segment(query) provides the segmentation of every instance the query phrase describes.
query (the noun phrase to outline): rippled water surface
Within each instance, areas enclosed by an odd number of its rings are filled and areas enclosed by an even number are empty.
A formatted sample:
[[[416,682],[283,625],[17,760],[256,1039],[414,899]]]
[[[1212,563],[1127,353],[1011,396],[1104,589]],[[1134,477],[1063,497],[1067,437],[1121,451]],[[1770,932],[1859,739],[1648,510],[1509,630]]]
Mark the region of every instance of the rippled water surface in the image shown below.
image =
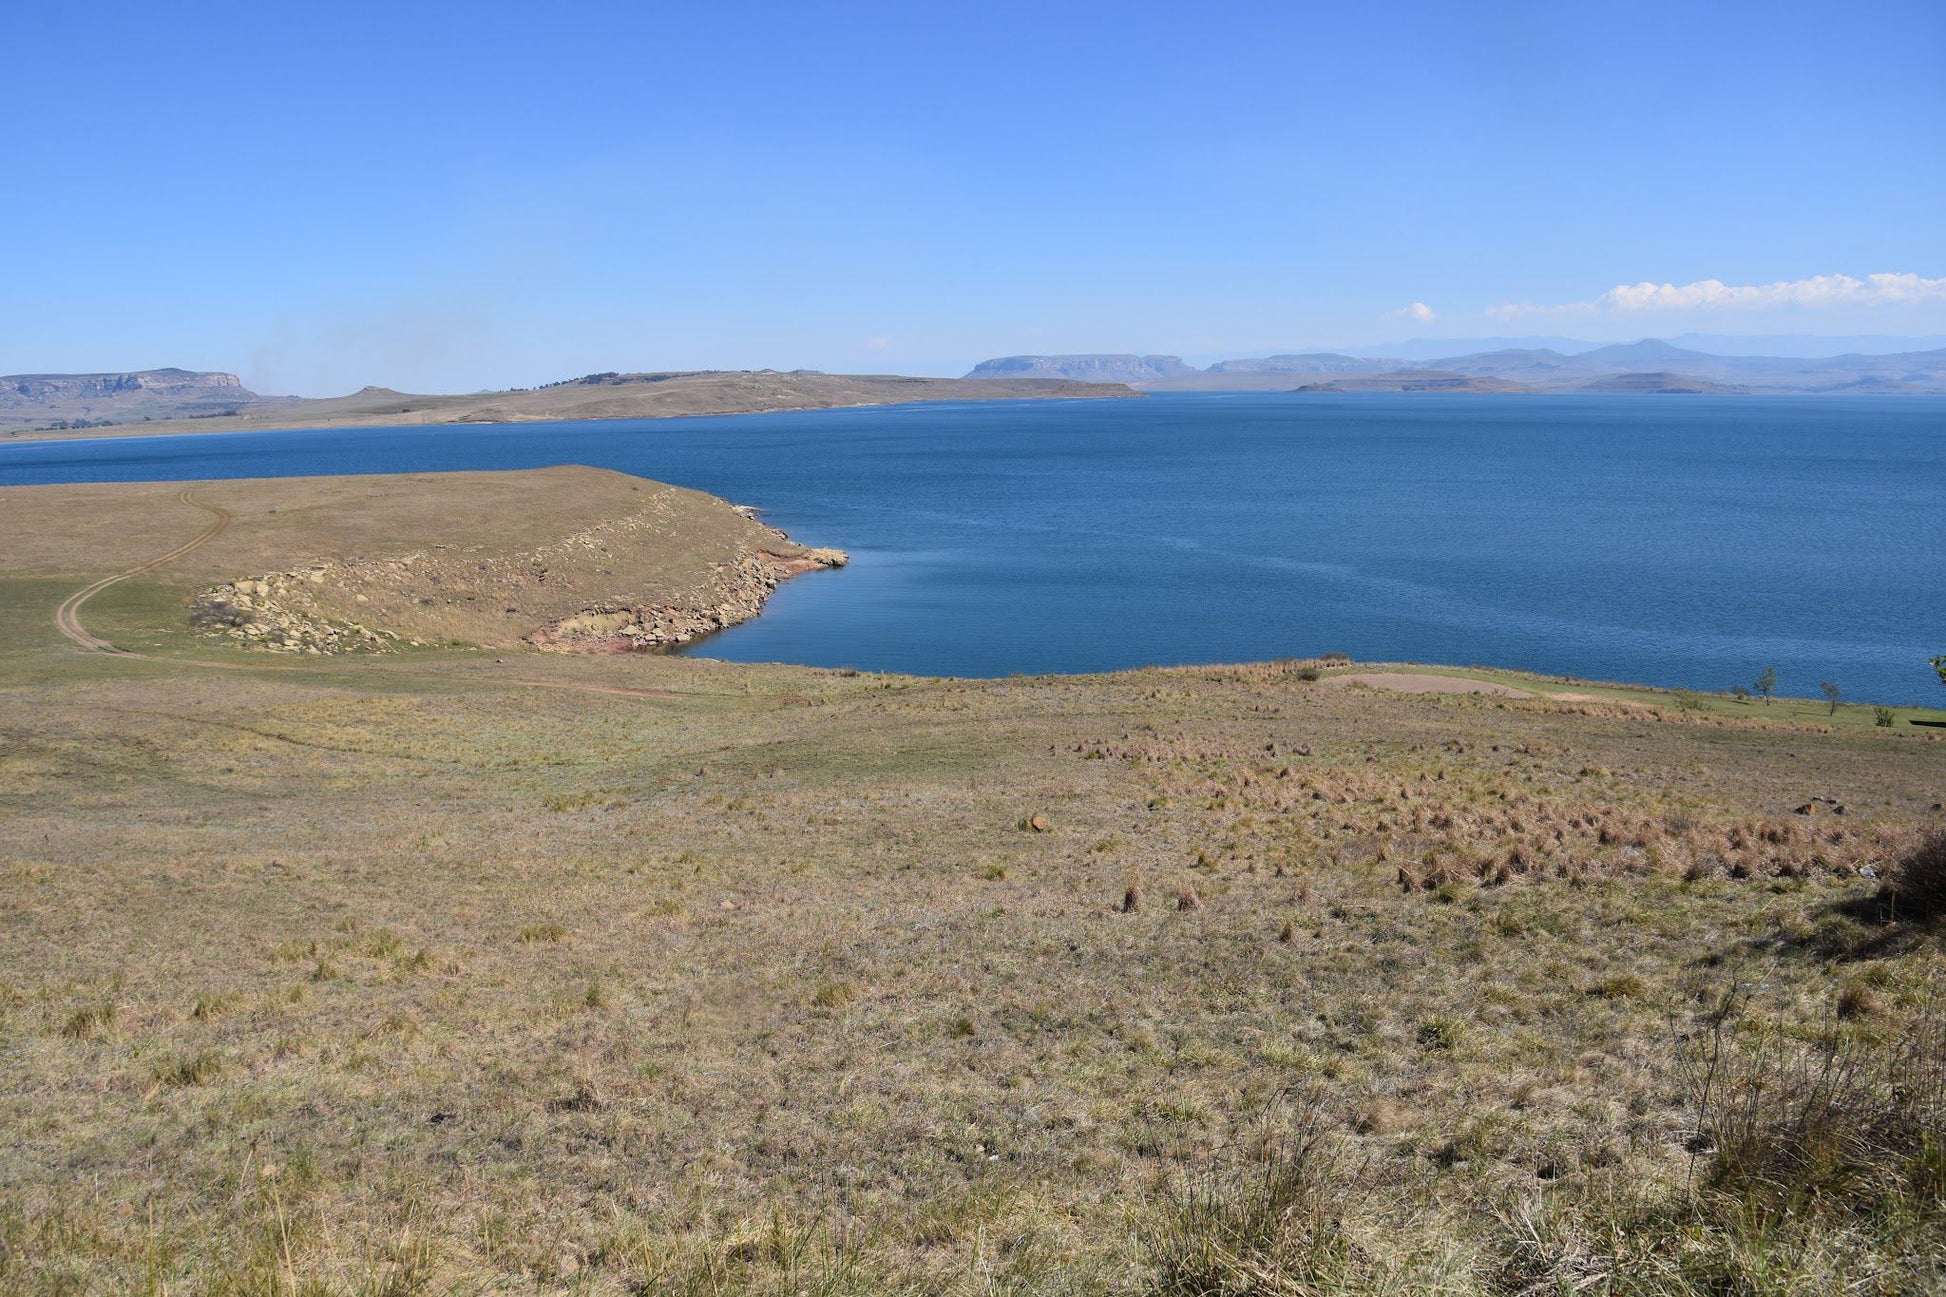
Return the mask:
[[[1905,704],[1946,701],[1926,658],[1946,651],[1946,397],[1813,398],[1196,394],[1101,402],[968,403],[692,419],[231,434],[0,445],[0,483],[342,474],[590,463],[694,487],[757,506],[800,541],[849,549],[853,567],[791,582],[761,617],[700,647],[709,656],[972,676],[1350,652],[1360,659],[1496,664],[1590,677],[1720,690],[1776,665],[1782,692],[1815,697],[1821,679],[1838,682],[1848,697]]]

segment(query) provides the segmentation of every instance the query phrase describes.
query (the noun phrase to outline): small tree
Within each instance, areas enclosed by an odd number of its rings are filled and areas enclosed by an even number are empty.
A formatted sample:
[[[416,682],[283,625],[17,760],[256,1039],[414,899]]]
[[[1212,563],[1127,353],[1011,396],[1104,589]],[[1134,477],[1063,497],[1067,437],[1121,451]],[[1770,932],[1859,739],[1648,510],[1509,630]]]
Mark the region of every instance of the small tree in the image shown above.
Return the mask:
[[[1825,681],[1818,685],[1830,704],[1828,714],[1835,715],[1835,710],[1841,696],[1841,689],[1835,682]]]
[[[1767,706],[1777,682],[1777,678],[1774,666],[1767,666],[1756,681],[1754,686],[1757,693],[1762,696]]]
[[[1930,664],[1938,674],[1942,684],[1946,686],[1946,654],[1930,658]]]

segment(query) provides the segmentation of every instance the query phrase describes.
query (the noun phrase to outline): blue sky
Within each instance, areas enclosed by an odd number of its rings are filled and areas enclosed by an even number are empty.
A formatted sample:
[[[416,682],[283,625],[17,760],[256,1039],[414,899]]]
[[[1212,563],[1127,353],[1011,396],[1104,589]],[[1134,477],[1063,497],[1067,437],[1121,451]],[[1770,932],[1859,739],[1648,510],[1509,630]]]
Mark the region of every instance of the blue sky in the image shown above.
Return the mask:
[[[10,9],[0,200],[0,372],[182,366],[238,370],[258,390],[326,394],[373,383],[430,391],[535,383],[602,369],[760,367],[956,373],[982,357],[1028,351],[1156,351],[1208,356],[1424,336],[1946,332],[1946,4],[864,5],[70,5],[20,0]]]

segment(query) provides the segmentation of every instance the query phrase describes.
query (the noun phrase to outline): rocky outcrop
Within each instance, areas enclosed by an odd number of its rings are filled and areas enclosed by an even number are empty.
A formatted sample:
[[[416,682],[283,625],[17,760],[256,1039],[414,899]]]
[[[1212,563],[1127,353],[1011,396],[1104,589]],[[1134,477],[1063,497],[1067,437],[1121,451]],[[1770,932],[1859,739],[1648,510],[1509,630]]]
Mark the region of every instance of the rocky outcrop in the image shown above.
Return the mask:
[[[819,548],[786,553],[759,551],[743,555],[736,562],[718,567],[717,598],[695,606],[598,604],[538,629],[526,638],[540,650],[594,653],[644,652],[676,647],[755,617],[781,582],[809,570],[843,567],[849,559],[841,550]]]
[[[402,641],[400,634],[342,619],[332,619],[318,608],[314,590],[330,582],[342,588],[345,575],[340,565],[321,563],[306,568],[233,581],[206,590],[195,602],[191,620],[206,632],[227,638],[239,646],[271,652],[321,654],[381,651]]]

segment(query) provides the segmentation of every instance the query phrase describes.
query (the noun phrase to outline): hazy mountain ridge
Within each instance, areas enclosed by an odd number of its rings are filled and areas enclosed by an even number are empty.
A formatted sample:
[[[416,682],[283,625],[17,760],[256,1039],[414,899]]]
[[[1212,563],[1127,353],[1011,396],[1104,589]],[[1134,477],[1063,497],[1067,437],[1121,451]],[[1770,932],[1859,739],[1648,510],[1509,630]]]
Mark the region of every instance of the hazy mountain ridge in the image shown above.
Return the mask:
[[[966,375],[966,379],[1058,379],[1087,382],[1134,383],[1201,373],[1175,356],[1116,354],[1089,354],[1085,355],[1025,355],[996,358],[982,362]]]
[[[1205,373],[1370,373],[1376,368],[1397,369],[1410,366],[1404,359],[1377,357],[1360,357],[1337,353],[1301,353],[1215,362]]]
[[[1536,390],[1525,385],[1489,376],[1470,375],[1431,369],[1416,368],[1375,374],[1345,375],[1299,386],[1294,391],[1308,393],[1330,393],[1376,391],[1409,392],[1528,392]]]
[[[1631,343],[1594,346],[1572,353],[1545,346],[1516,346],[1415,360],[1321,352],[1221,360],[1199,371],[1174,356],[1024,356],[985,362],[967,375],[970,380],[1001,376],[1000,364],[1045,377],[1072,377],[1138,359],[1148,372],[1126,371],[1116,380],[1146,390],[1441,390],[1736,393],[1946,392],[1946,349],[1877,354],[1850,353],[1816,358],[1712,354],[1652,338]],[[1315,376],[1318,382],[1292,383],[1298,376]]]

